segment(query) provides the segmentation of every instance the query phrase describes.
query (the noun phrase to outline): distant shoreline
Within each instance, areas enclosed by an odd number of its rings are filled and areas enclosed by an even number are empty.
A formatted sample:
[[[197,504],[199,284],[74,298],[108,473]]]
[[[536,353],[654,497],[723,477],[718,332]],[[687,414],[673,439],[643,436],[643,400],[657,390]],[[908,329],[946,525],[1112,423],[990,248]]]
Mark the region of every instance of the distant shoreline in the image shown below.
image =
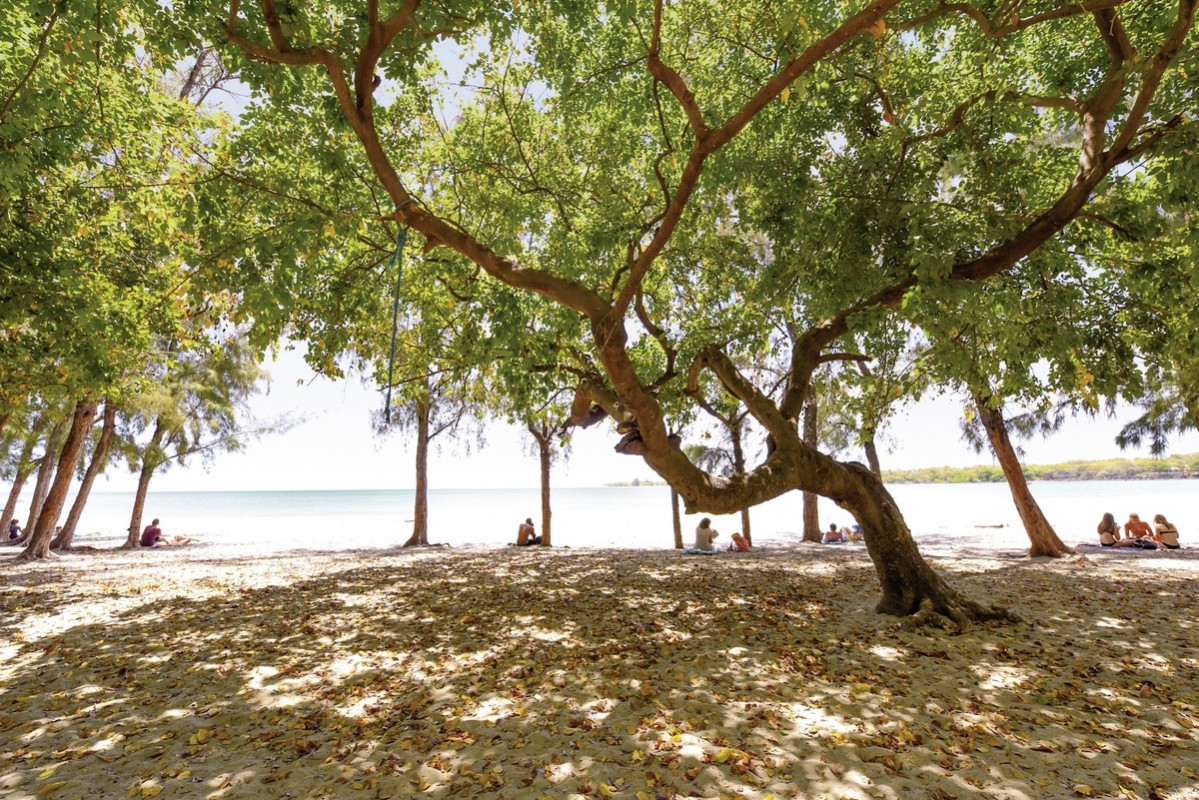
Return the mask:
[[[1154,480],[1176,480],[1199,479],[1199,453],[1171,456],[1161,459],[1116,459],[1089,461],[1079,460],[1047,465],[1023,465],[1025,477],[1031,481]],[[999,465],[978,465],[966,467],[933,467],[903,470],[883,470],[884,483],[895,484],[933,484],[1000,483],[1006,481]],[[666,482],[636,481],[607,483],[605,487],[626,488],[667,486]]]
[[[1024,476],[1031,481],[1152,480],[1199,479],[1199,454],[1172,455],[1162,459],[1116,459],[1089,461],[1079,460],[1047,465],[1024,464]],[[906,470],[883,471],[884,482],[896,484],[907,483],[946,484],[957,483],[998,483],[1006,480],[999,465],[980,465],[968,467],[943,467]]]

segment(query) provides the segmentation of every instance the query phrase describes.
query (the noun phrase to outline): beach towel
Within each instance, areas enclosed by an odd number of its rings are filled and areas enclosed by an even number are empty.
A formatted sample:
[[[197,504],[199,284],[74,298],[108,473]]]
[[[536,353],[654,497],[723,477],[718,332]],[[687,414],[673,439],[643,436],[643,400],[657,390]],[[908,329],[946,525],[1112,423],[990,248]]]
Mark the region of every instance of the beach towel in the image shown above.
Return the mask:
[[[708,550],[691,547],[692,548],[686,548],[681,551],[685,554],[712,555],[716,554],[721,551],[715,550]]]

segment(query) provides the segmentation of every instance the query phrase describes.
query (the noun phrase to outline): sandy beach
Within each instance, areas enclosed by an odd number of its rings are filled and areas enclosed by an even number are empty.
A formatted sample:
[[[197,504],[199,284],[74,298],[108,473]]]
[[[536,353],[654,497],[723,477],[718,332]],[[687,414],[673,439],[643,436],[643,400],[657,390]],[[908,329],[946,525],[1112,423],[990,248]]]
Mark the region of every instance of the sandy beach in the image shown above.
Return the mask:
[[[1016,550],[923,547],[935,567],[972,596],[1015,609],[1025,623],[975,627],[959,635],[905,629],[871,610],[877,594],[873,569],[863,549],[803,544],[719,557],[685,557],[673,551],[487,547],[279,554],[257,559],[212,544],[167,550],[70,555],[49,564],[13,564],[14,550],[0,551],[0,798],[153,797],[205,798],[300,797],[667,798],[1199,798],[1199,549],[1162,553],[1091,552],[1061,561],[1029,560]]]

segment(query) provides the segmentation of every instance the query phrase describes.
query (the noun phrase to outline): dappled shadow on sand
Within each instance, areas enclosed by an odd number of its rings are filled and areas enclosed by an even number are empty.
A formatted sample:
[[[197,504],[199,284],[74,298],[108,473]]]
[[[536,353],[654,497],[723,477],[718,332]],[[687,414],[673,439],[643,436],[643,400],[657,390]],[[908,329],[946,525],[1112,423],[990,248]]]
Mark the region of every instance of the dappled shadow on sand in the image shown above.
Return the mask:
[[[670,552],[567,552],[537,548],[324,557],[286,556],[260,575],[257,560],[233,564],[198,553],[189,577],[150,563],[114,576],[0,586],[1,618],[16,640],[0,676],[0,796],[340,797],[648,797],[1043,798],[1084,796],[1191,797],[1195,781],[1197,602],[1192,574],[1115,570],[1089,560],[1005,562],[983,558],[936,562],[955,584],[978,598],[1007,603],[1032,624],[979,627],[956,637],[904,631],[871,611],[876,594],[873,570],[863,552],[803,547],[766,553],[693,559]],[[121,596],[104,619],[73,607],[98,600],[103,587]],[[39,633],[54,609],[60,615],[53,632]]]

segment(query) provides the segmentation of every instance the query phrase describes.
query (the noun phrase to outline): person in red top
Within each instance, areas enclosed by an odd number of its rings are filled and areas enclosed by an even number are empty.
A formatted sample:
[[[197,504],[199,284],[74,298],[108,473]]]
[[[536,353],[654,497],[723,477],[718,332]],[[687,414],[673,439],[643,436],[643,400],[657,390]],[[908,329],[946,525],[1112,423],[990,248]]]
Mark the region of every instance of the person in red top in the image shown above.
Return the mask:
[[[144,547],[152,547],[161,544],[165,545],[166,542],[162,535],[161,529],[158,527],[160,520],[155,518],[150,525],[146,526],[140,538],[140,545]]]

